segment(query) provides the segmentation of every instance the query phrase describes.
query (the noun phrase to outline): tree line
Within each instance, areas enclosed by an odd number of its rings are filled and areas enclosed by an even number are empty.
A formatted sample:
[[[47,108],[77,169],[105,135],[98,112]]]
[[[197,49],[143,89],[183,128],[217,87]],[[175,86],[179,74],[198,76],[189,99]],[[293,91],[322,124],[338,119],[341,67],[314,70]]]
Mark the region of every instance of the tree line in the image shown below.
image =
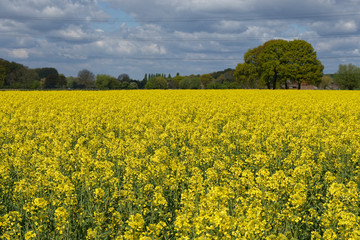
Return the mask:
[[[14,62],[10,62],[0,58],[0,89],[96,89],[100,90],[123,89],[193,89],[216,88],[241,88],[241,86],[237,85],[234,73],[235,69],[227,69],[223,71],[215,72],[210,74],[198,75],[182,76],[178,73],[173,78],[171,74],[157,73],[146,73],[142,80],[131,79],[128,74],[123,73],[116,77],[105,74],[100,74],[96,75],[89,70],[85,69],[79,71],[76,77],[71,76],[67,77],[63,74],[59,74],[57,69],[49,67],[41,68],[31,69],[21,64]]]
[[[101,90],[120,89],[261,89],[265,88],[272,89],[283,89],[296,88],[300,89],[303,84],[312,85],[320,89],[347,89],[351,90],[360,88],[360,68],[352,64],[340,65],[338,70],[335,74],[323,75],[324,68],[311,44],[303,40],[288,41],[279,39],[268,41],[261,45],[247,51],[244,55],[244,62],[237,65],[235,69],[230,68],[225,70],[201,75],[182,76],[178,73],[173,78],[170,74],[158,73],[146,73],[142,80],[131,79],[128,74],[123,73],[116,77],[105,74],[94,75],[90,70],[84,69],[78,72],[76,77],[67,77],[63,74],[59,74],[57,70],[51,67],[31,69],[21,64],[5,60],[0,58],[0,89],[97,89]]]

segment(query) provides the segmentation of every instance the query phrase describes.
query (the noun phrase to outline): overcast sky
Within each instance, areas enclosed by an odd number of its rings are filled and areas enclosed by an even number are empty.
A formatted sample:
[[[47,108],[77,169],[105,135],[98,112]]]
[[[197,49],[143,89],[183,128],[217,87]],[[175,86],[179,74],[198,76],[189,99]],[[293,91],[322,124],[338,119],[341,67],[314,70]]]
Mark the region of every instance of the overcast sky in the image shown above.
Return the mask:
[[[76,76],[80,70],[87,69],[96,74],[109,74],[116,77],[125,72],[135,79],[142,79],[145,73],[169,73],[173,75],[178,72],[182,75],[210,73],[228,68],[235,68],[238,63],[243,62],[243,55],[247,50],[258,46],[271,39],[303,39],[311,43],[325,67],[324,73],[336,72],[339,64],[352,63],[360,67],[360,0],[199,0],[26,0],[0,0],[0,58],[21,63],[32,68],[41,67],[54,67],[67,76]]]

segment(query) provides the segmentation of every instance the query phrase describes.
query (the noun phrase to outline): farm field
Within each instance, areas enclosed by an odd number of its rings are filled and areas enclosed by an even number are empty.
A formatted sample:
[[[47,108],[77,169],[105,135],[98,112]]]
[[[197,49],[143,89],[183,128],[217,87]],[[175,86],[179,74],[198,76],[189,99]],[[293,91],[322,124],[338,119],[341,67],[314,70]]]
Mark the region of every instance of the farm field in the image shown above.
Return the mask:
[[[0,239],[249,239],[360,239],[360,91],[291,91],[247,90],[159,91],[52,91],[28,92],[12,91],[0,92],[0,211]]]

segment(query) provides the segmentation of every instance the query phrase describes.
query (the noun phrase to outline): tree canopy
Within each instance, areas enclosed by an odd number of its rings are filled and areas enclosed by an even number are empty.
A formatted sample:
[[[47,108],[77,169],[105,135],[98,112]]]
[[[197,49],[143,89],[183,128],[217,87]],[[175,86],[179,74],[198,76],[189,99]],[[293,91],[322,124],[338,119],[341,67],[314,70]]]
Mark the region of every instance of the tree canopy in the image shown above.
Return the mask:
[[[81,88],[93,88],[95,85],[95,75],[90,71],[86,69],[82,69],[84,70],[79,71],[78,76],[78,87]]]
[[[340,64],[338,70],[335,75],[335,79],[336,83],[341,87],[339,88],[345,89],[352,90],[360,87],[360,68],[352,64],[348,64],[346,65]]]
[[[244,63],[240,63],[236,68],[235,74],[238,81],[249,86],[250,88],[257,87],[264,87],[275,89],[281,87],[288,88],[288,83],[296,83],[299,89],[300,89],[302,83],[317,84],[321,81],[322,73],[324,67],[318,59],[316,53],[310,43],[303,40],[295,40],[291,41],[281,40],[271,40],[253,49],[248,50],[244,55]]]
[[[145,86],[146,89],[167,89],[168,87],[168,85],[167,80],[160,76],[157,77],[151,77],[147,82]]]

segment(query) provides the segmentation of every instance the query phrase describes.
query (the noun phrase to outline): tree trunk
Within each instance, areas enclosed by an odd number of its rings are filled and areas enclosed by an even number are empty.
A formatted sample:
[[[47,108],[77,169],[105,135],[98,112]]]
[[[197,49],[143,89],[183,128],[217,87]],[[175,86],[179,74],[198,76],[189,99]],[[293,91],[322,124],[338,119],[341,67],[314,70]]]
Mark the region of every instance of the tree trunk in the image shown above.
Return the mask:
[[[277,76],[277,72],[275,72],[275,74],[273,78],[273,89],[276,89]]]
[[[299,82],[298,84],[298,88],[300,91],[301,87],[301,82]]]
[[[271,85],[270,80],[266,82],[267,88],[270,89],[271,89]]]

